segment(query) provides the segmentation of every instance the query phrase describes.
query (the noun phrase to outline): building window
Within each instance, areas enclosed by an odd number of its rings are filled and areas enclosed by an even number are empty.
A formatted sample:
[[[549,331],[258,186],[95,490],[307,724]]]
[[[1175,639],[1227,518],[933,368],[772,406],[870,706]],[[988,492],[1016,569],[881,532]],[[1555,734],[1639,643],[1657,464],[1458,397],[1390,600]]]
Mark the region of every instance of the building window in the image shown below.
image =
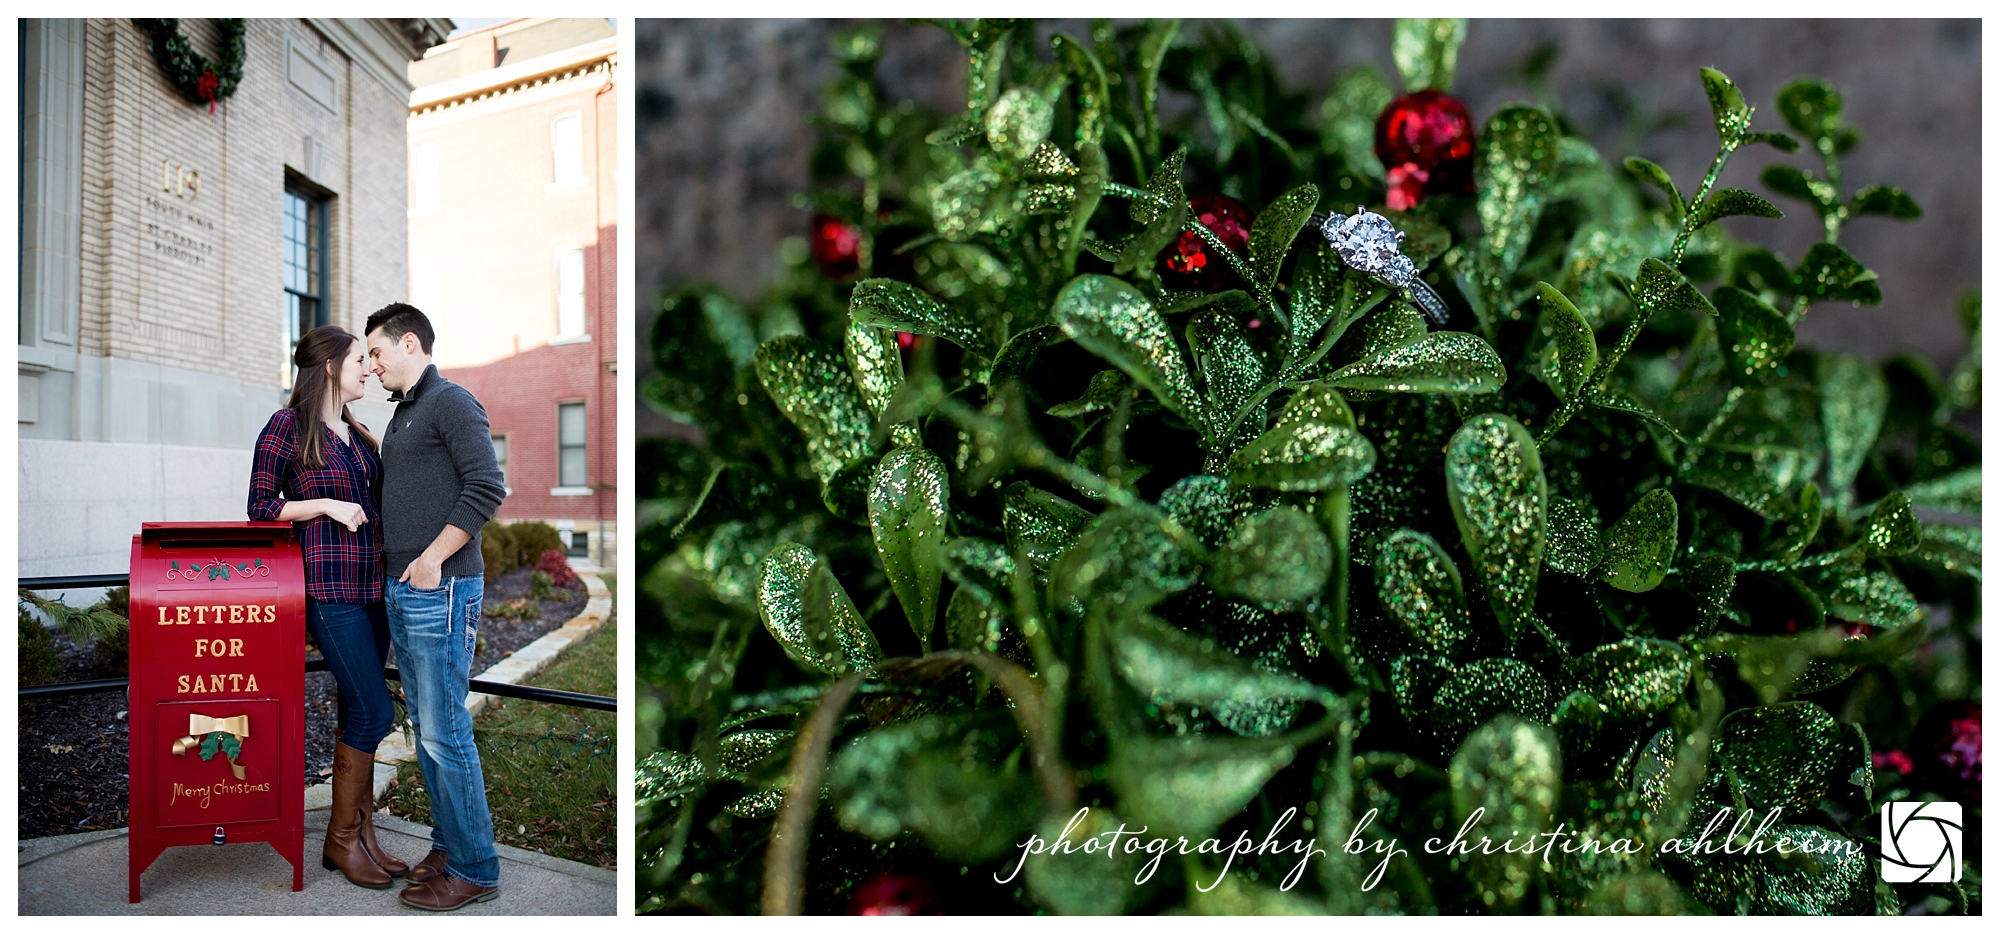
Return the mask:
[[[558,408],[559,488],[566,488],[571,491],[587,490],[586,425],[585,402],[561,403]]]
[[[556,253],[556,277],[558,340],[585,337],[584,254],[581,248],[567,247]]]
[[[503,475],[503,487],[511,494],[511,473],[509,467],[508,456],[509,444],[507,434],[491,434],[491,440],[497,464]]]
[[[297,343],[308,330],[328,323],[326,288],[327,248],[327,213],[325,201],[288,187],[284,193],[282,230],[283,314],[286,335],[284,377],[285,387],[290,388],[292,369],[290,360]]]
[[[572,187],[584,184],[580,113],[567,113],[555,118],[552,126],[553,179],[548,187],[552,189]]]
[[[436,143],[427,143],[418,147],[414,156],[411,169],[413,192],[411,213],[416,216],[440,212],[438,147]]]

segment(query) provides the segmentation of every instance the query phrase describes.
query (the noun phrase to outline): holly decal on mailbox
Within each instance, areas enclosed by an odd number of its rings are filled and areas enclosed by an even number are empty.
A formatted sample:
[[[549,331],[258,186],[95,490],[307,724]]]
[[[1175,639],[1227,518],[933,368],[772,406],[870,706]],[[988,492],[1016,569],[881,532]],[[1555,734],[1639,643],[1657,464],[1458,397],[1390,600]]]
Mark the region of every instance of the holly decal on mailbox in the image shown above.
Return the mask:
[[[240,754],[242,740],[249,736],[248,717],[242,716],[218,719],[198,714],[189,714],[189,734],[175,740],[171,749],[174,755],[182,755],[199,744],[198,755],[204,761],[211,760],[219,750],[225,754],[235,778],[242,780],[246,778],[246,771],[237,761]]]

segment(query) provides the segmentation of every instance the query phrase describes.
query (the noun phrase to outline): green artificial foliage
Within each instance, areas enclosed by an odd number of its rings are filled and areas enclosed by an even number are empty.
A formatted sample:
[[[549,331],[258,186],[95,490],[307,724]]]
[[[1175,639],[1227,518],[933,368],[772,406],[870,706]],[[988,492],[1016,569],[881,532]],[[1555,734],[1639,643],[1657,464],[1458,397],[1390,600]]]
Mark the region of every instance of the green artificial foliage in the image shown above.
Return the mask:
[[[945,116],[882,100],[872,26],[839,36],[808,208],[852,224],[861,237],[859,271],[822,271],[794,241],[775,289],[750,304],[694,283],[662,295],[643,398],[683,430],[640,445],[638,911],[836,913],[864,907],[880,874],[921,887],[945,913],[1978,913],[1981,864],[1947,887],[1880,882],[1874,856],[1883,801],[1960,799],[1975,827],[1981,806],[1871,753],[1907,749],[1926,709],[1980,696],[1980,445],[1966,430],[1979,388],[1977,295],[1964,307],[1975,350],[1945,378],[1914,357],[1878,364],[1799,347],[1794,328],[1816,303],[1884,304],[1874,273],[1836,242],[1847,222],[1920,215],[1907,194],[1877,185],[1847,194],[1838,165],[1860,140],[1823,82],[1743,90],[1714,68],[1686,77],[1711,101],[1718,146],[1702,177],[1675,179],[1650,160],[1597,152],[1562,114],[1509,105],[1480,125],[1473,196],[1437,196],[1388,217],[1453,318],[1434,331],[1401,294],[1343,266],[1307,218],[1384,203],[1383,173],[1366,139],[1392,83],[1362,67],[1312,98],[1280,89],[1264,55],[1228,25],[1092,21],[1087,36],[1045,35],[1024,21],[940,21],[967,53],[965,113]],[[1276,833],[1316,844],[1310,864],[1209,852],[1023,856],[1028,843],[1128,830],[1224,841]],[[1725,809],[1783,807],[1767,838],[1864,850],[1852,858],[1678,852]],[[1464,22],[1400,22],[1392,49],[1403,87],[1450,89]],[[1424,848],[1472,818],[1496,842],[1554,832],[1637,849],[1448,855]],[[1768,196],[1815,211],[1824,233],[1796,263],[1745,240],[1781,215]],[[1216,264],[1211,292],[1168,289],[1154,256],[1184,232],[1203,238]],[[1240,254],[1195,221],[1188,199],[1209,192],[1239,199],[1256,217]],[[1722,186],[1733,153],[1759,143],[1796,155],[1765,171],[1760,192]],[[1167,91],[1195,102],[1179,123],[1160,116]],[[1787,133],[1750,104],[1773,94]]]

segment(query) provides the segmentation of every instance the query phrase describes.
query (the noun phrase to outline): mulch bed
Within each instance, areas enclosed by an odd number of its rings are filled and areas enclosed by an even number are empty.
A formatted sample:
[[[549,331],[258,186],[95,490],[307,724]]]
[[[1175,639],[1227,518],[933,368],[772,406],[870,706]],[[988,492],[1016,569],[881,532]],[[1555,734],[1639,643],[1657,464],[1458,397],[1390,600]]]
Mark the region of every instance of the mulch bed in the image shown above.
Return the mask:
[[[125,695],[122,690],[24,702],[19,714],[18,747],[19,771],[18,836],[24,839],[123,827],[127,822],[128,727]],[[479,673],[577,615],[589,601],[581,581],[561,590],[562,599],[538,601],[539,617],[529,620],[484,618],[472,670]],[[337,686],[330,672],[319,671],[306,674],[305,781],[309,786],[329,781],[333,757]],[[79,646],[56,633],[62,668],[59,683],[122,677],[122,673],[91,646]],[[531,570],[521,569],[503,576],[487,586],[482,605],[489,610],[505,601],[529,596]],[[317,651],[309,647],[308,659],[318,659]]]

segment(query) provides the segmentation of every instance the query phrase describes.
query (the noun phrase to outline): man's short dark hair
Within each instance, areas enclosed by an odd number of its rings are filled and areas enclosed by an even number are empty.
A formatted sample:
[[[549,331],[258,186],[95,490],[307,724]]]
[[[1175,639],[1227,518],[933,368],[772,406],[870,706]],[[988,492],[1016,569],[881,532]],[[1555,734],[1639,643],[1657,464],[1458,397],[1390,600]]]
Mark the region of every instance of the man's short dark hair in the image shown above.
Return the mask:
[[[415,333],[425,355],[431,354],[434,338],[434,331],[426,316],[418,309],[410,305],[398,302],[387,305],[370,315],[364,329],[364,335],[370,335],[381,328],[390,341],[400,341],[404,334]]]

